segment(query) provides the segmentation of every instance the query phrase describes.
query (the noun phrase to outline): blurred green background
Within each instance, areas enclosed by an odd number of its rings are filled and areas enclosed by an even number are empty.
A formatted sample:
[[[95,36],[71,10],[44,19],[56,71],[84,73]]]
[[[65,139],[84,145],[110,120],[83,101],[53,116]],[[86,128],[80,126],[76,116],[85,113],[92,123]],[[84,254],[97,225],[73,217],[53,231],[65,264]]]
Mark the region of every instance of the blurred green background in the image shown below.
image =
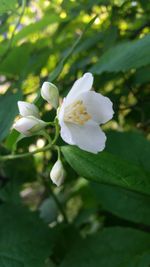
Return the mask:
[[[64,158],[63,162],[67,173],[67,177],[63,187],[57,188],[51,184],[49,173],[57,158],[57,154],[53,151],[41,152],[34,156],[10,161],[0,161],[0,267],[42,267],[47,266],[75,267],[110,267],[150,267],[150,261],[150,195],[150,146],[149,142],[150,136],[150,1],[146,0],[131,1],[125,0],[44,0],[24,1],[18,0],[0,0],[0,148],[1,155],[10,154],[15,147],[18,134],[11,128],[15,119],[18,114],[17,101],[22,100],[30,102],[35,101],[40,109],[42,119],[49,121],[54,118],[55,113],[50,106],[40,98],[40,89],[43,81],[50,81],[56,84],[62,98],[68,93],[74,81],[84,73],[90,71],[94,76],[94,89],[110,98],[113,103],[115,114],[112,120],[103,127],[107,135],[106,156],[100,155],[95,168],[96,158],[83,153],[89,160],[89,166],[78,166],[78,162],[82,159],[82,151],[79,156],[75,151],[63,152]],[[41,136],[34,136],[30,138],[25,138],[17,143],[17,154],[41,148],[46,144],[46,140]],[[120,175],[131,176],[132,184],[127,188],[109,183],[109,174],[112,179]],[[53,129],[48,129],[49,134],[53,136]],[[65,145],[60,138],[59,145]],[[90,167],[96,170],[90,173]],[[95,183],[99,178],[102,183]]]

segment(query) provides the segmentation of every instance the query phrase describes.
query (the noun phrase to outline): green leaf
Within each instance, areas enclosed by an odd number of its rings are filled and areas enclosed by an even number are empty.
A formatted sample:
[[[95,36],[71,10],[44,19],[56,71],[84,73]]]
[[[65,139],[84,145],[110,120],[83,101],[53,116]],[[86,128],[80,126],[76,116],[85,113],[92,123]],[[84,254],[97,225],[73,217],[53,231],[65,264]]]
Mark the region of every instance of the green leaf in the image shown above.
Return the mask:
[[[1,16],[4,12],[5,13],[9,11],[12,11],[16,9],[17,0],[6,0],[8,1],[4,0],[0,0],[0,14]]]
[[[85,267],[83,266],[90,267],[123,267],[149,267],[150,251],[150,235],[141,231],[135,230],[134,229],[115,227],[116,228],[111,228],[105,229],[101,232],[97,233],[91,237],[89,237],[82,241],[80,240],[75,243],[74,247],[66,257],[60,266],[61,267]]]
[[[50,197],[44,200],[39,208],[40,213],[40,217],[47,223],[50,223],[56,220],[58,215],[58,208],[56,204],[56,203],[52,197]]]
[[[120,44],[112,48],[102,55],[99,60],[90,70],[92,73],[99,74],[103,72],[117,72],[121,71],[123,72],[132,69],[139,68],[146,65],[150,64],[150,35],[148,35],[143,38],[138,40],[125,42],[127,43]]]
[[[80,175],[92,181],[96,181],[100,183],[113,185],[120,186],[127,189],[143,193],[150,194],[150,185],[149,174],[143,169],[138,166],[127,161],[121,159],[117,156],[106,152],[102,152],[96,155],[81,150],[76,147],[72,146],[62,146],[62,152],[64,156],[73,169]]]
[[[29,157],[27,158],[23,158],[19,159],[19,163],[18,165],[18,160],[16,159],[12,161],[6,161],[1,164],[1,170],[4,177],[7,177],[7,183],[0,190],[0,199],[5,202],[16,203],[20,202],[21,200],[20,196],[20,192],[23,183],[35,181],[37,177],[37,174],[33,157]]]
[[[28,43],[24,44],[23,44],[20,46],[13,47],[13,49],[6,55],[5,60],[3,60],[0,66],[0,73],[3,74],[7,75],[11,77],[12,76],[20,75],[20,76],[25,74],[27,70],[26,69],[29,63],[29,56],[32,45]],[[1,52],[3,56],[4,50]],[[19,61],[19,65],[18,63]]]
[[[38,218],[37,214],[27,211],[24,207],[13,205],[3,204],[0,208],[0,253],[0,266],[3,267],[7,266],[8,267],[13,267],[11,266],[20,267],[22,266],[27,267],[44,267],[46,259],[51,255],[52,247],[54,242],[53,238],[54,238],[53,232],[43,223],[43,221]]]
[[[0,95],[0,141],[1,141],[6,137],[9,132],[10,128],[11,127],[15,117],[17,115],[18,111],[17,105],[17,101],[21,99],[21,93],[22,92],[18,91],[14,93],[8,91],[6,94],[2,95]]]
[[[38,33],[39,31],[46,30],[44,29],[48,26],[51,26],[53,23],[60,22],[61,19],[60,18],[57,14],[51,14],[51,17],[48,13],[48,15],[46,15],[40,20],[25,27],[16,34],[13,40],[13,44],[15,44],[22,39],[26,38],[32,34]]]
[[[150,74],[149,76],[150,71],[150,67],[149,65],[145,67],[141,67],[143,68],[137,70],[137,71],[133,76],[133,84],[134,86],[137,85],[145,84],[149,82],[150,80]]]
[[[76,40],[71,47],[72,48],[69,48],[66,54],[60,61],[56,68],[54,70],[49,76],[48,80],[51,82],[53,81],[58,77],[62,70],[64,66],[64,65],[70,57],[74,52],[76,48],[82,39],[83,36],[87,30],[91,27],[95,20],[97,16],[94,16],[86,26],[83,32]]]
[[[95,194],[96,192],[97,201],[99,202],[103,209],[107,210],[112,213],[118,216],[123,218],[137,223],[141,223],[150,225],[150,197],[139,194],[117,187],[105,185],[101,185],[93,184],[92,188]],[[143,135],[135,132],[114,132],[110,131],[112,132],[107,133],[107,143],[106,150],[115,155],[117,155],[121,158],[129,161],[134,164],[138,165],[145,169],[150,170],[150,143],[145,139]]]
[[[126,190],[122,188],[106,185],[99,184],[99,185],[95,184],[95,182],[92,186],[93,192],[94,192],[98,202],[104,210],[106,210],[118,216],[127,220],[135,222],[141,224],[145,224],[150,225],[150,197],[130,191]]]
[[[131,162],[149,171],[150,171],[150,143],[141,133],[137,132],[123,132],[111,131],[107,133],[107,140],[106,151],[118,156],[123,159]]]
[[[13,129],[9,135],[8,136],[5,143],[5,147],[10,150],[12,150],[12,151],[16,149],[16,145],[18,138],[22,135],[14,129]]]

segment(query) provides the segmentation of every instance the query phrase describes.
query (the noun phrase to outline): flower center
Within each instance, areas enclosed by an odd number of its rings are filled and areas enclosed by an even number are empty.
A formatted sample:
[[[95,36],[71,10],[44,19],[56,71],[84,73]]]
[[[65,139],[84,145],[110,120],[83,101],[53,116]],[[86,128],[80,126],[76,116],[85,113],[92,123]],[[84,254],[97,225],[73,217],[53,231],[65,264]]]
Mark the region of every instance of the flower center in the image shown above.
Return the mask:
[[[68,122],[80,125],[84,125],[86,121],[90,120],[91,118],[91,117],[87,112],[87,110],[83,103],[83,101],[79,100],[77,101],[76,101],[69,105],[65,108],[64,117],[64,121],[67,122]]]

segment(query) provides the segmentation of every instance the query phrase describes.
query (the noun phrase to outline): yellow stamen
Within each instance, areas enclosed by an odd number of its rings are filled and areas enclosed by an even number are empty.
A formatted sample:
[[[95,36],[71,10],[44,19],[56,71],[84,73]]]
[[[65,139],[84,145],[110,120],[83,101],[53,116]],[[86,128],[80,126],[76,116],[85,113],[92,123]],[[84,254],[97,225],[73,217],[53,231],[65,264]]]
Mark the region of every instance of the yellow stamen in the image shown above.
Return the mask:
[[[83,103],[83,101],[79,100],[69,105],[65,108],[64,117],[64,121],[67,122],[68,122],[80,125],[84,125],[85,123],[86,122],[91,119],[91,117],[88,113],[86,108]]]

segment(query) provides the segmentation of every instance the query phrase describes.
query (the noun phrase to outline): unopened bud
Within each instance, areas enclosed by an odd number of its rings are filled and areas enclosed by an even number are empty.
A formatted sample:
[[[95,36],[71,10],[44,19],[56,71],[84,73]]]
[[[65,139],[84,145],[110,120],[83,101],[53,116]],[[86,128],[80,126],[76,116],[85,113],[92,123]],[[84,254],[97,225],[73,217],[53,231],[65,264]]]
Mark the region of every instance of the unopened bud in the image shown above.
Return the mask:
[[[49,82],[44,82],[41,89],[41,94],[42,98],[46,100],[49,104],[50,103],[56,110],[59,104],[59,95],[58,88],[53,84]]]
[[[31,116],[33,116],[37,118],[40,118],[39,113],[39,111],[37,107],[33,104],[26,102],[22,101],[18,101],[18,106],[20,115],[24,117]]]
[[[62,185],[64,181],[66,174],[66,173],[62,164],[61,160],[58,159],[56,163],[54,165],[50,173],[50,177],[54,184],[56,184],[58,186]]]
[[[43,129],[46,125],[47,124],[43,121],[32,116],[27,116],[29,117],[23,117],[18,120],[13,126],[14,130],[15,129],[19,132],[25,135],[25,136],[29,136],[33,135],[33,134],[38,132]]]

